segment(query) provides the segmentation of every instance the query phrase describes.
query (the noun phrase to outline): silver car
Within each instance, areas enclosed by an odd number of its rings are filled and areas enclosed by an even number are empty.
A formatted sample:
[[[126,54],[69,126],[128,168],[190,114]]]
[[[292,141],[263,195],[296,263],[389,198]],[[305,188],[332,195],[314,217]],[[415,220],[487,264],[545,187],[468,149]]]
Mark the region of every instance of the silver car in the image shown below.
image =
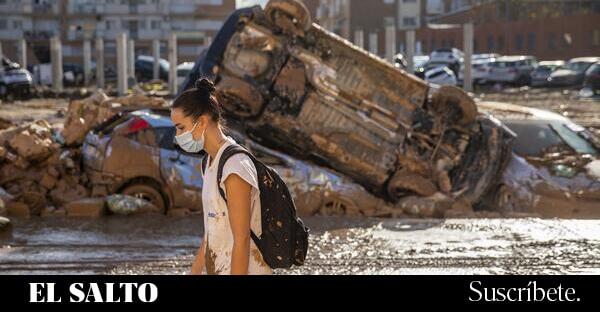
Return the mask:
[[[487,78],[489,82],[509,83],[507,84],[527,85],[531,83],[531,73],[538,65],[535,57],[531,56],[502,56],[491,63]]]

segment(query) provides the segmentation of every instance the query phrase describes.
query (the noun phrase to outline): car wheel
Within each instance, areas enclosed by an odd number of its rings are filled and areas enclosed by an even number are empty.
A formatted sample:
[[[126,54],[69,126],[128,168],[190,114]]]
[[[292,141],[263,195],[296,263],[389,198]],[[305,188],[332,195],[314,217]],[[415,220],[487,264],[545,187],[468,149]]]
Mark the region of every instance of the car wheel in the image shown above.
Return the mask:
[[[217,86],[219,90],[219,99],[225,109],[226,110],[236,116],[245,118],[257,116],[262,111],[264,100],[259,90],[258,90],[250,84],[240,79],[229,77],[224,77],[218,84]]]
[[[444,116],[448,123],[449,124],[457,123],[461,125],[467,125],[475,121],[478,113],[474,100],[463,90],[457,87],[451,86],[441,86],[438,90],[432,97],[431,104],[431,112],[435,115],[440,116]]]
[[[352,203],[342,198],[336,196],[331,198],[326,199],[320,210],[319,214],[325,216],[354,216],[361,215],[357,206]]]
[[[297,0],[270,0],[265,9],[265,13],[268,20],[275,25],[277,25],[283,31],[287,33],[291,33],[296,35],[303,36],[305,32],[309,30],[312,24],[310,13],[304,4]]]
[[[133,197],[143,199],[153,204],[157,208],[159,213],[165,213],[166,209],[165,201],[160,191],[154,186],[148,183],[142,182],[137,182],[132,184],[125,187],[120,193],[124,195],[132,196]]]

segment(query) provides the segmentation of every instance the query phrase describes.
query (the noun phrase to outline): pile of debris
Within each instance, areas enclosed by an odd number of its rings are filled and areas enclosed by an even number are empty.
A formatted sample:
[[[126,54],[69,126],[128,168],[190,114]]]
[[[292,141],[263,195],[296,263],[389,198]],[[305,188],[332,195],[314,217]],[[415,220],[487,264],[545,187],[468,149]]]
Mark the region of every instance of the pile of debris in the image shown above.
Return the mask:
[[[130,109],[141,107],[155,107],[168,105],[163,99],[151,98],[141,94],[136,94],[119,98],[110,98],[100,91],[83,100],[70,101],[63,129],[59,131],[55,129],[45,120],[39,120],[23,125],[15,125],[9,121],[0,120],[0,216],[8,214],[16,216],[27,217],[33,215],[90,215],[103,214],[107,209],[104,198],[89,198],[91,194],[88,177],[82,169],[82,156],[80,148],[87,133],[95,127],[125,108]]]

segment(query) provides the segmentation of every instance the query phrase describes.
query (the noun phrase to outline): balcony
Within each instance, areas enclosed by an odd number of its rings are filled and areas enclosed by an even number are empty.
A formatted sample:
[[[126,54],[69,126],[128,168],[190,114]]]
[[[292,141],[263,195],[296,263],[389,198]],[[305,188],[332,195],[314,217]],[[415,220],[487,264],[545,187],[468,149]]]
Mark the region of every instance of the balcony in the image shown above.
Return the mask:
[[[23,37],[27,40],[49,40],[52,36],[53,38],[54,32],[52,31],[47,30],[43,31],[24,31],[23,33]]]
[[[23,31],[21,30],[16,30],[12,29],[14,30],[0,30],[0,39],[3,40],[17,40],[22,38],[23,36]]]
[[[38,14],[42,15],[47,14],[58,14],[58,7],[56,4],[48,3],[34,3],[31,8],[33,14]]]

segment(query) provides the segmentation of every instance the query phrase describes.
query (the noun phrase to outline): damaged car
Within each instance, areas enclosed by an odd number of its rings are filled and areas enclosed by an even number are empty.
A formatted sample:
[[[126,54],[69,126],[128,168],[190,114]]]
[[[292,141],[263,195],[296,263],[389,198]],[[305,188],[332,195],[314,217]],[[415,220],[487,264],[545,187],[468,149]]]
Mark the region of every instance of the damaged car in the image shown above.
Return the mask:
[[[502,178],[502,183],[494,194],[492,205],[501,211],[533,213],[545,217],[586,218],[597,218],[600,212],[600,141],[589,131],[561,115],[543,110],[503,103],[489,102],[478,103],[480,110],[487,112],[498,118],[516,134],[513,146],[514,155],[511,159]]]
[[[169,111],[165,109],[145,109],[128,112],[123,111],[99,126],[87,135],[82,148],[84,169],[90,177],[94,196],[117,193],[128,195],[147,200],[163,212],[178,209],[187,209],[191,211],[202,211],[201,191],[203,182],[200,172],[201,161],[205,154],[192,154],[184,152],[174,142],[176,130],[169,117]],[[277,171],[289,187],[300,215],[346,215],[387,216],[392,213],[392,208],[384,201],[372,195],[359,185],[329,170],[300,161],[282,153],[264,147],[231,130],[230,135],[247,148],[260,160]]]
[[[189,77],[210,77],[216,82],[221,104],[228,119],[238,121],[244,134],[261,144],[301,159],[332,168],[363,186],[375,195],[393,203],[407,195],[430,196],[439,192],[454,199],[460,198],[476,204],[484,194],[494,187],[510,153],[510,134],[498,123],[478,113],[474,100],[460,89],[451,86],[433,87],[424,81],[363,50],[312,22],[309,12],[301,2],[271,0],[264,9],[258,6],[237,10],[228,18],[204,55],[198,61]],[[182,91],[193,87],[193,78],[188,80]]]
[[[0,72],[0,98],[4,98],[8,95],[25,96],[30,95],[32,83],[32,78],[31,74],[17,63],[13,62],[4,56],[1,61]]]

